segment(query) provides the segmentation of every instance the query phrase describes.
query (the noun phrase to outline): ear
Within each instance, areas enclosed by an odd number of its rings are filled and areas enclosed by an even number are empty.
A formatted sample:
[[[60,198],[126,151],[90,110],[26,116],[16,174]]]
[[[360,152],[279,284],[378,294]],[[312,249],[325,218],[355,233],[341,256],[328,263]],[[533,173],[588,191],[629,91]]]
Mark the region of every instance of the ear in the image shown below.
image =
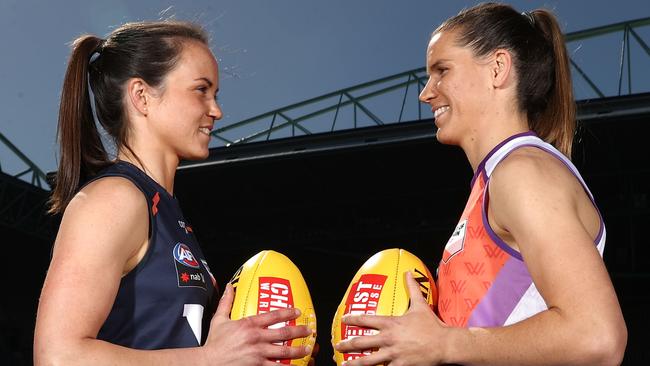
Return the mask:
[[[498,49],[494,52],[491,64],[491,77],[492,83],[494,88],[501,88],[507,85],[510,80],[510,77],[513,70],[513,62],[511,53],[507,50],[503,49]]]
[[[151,100],[149,94],[150,86],[143,80],[139,78],[133,78],[128,80],[127,85],[127,99],[131,107],[140,114],[147,117],[148,111],[148,106],[147,102]]]

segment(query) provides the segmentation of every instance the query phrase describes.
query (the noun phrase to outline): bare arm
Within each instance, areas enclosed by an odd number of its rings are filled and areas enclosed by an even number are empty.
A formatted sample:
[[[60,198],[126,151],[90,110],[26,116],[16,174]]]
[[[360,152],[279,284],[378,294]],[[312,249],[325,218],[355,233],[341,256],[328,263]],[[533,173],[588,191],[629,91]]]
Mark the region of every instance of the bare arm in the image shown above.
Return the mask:
[[[508,232],[522,254],[534,281],[549,309],[521,322],[506,327],[465,329],[446,327],[433,313],[422,306],[414,306],[401,318],[378,318],[362,317],[349,319],[350,323],[380,328],[380,335],[354,339],[343,348],[366,349],[376,346],[381,348],[375,355],[350,362],[349,366],[377,364],[383,360],[402,361],[404,365],[450,363],[488,365],[543,365],[564,364],[581,365],[618,364],[622,360],[627,335],[617,298],[603,262],[584,223],[580,220],[577,210],[585,198],[581,188],[572,175],[554,158],[512,153],[493,173],[490,185],[490,204],[494,220],[491,224],[501,227]]]
[[[236,357],[247,352],[248,358],[242,357],[239,364],[250,364],[244,361],[259,361],[280,353],[289,357],[302,357],[305,353],[302,348],[272,347],[268,339],[278,340],[303,336],[309,332],[306,327],[295,327],[283,331],[263,329],[279,319],[296,318],[295,314],[290,311],[233,322],[228,319],[232,298],[232,290],[224,296],[211,326],[208,341],[204,347],[150,351],[137,350],[119,346],[96,339],[98,332],[110,311],[118,289],[121,277],[134,266],[147,242],[148,215],[146,202],[141,192],[124,178],[103,178],[84,188],[72,201],[65,212],[55,244],[52,260],[41,295],[35,328],[34,360],[36,365],[131,365],[219,364],[226,350]],[[226,331],[237,334],[239,338],[223,336]]]

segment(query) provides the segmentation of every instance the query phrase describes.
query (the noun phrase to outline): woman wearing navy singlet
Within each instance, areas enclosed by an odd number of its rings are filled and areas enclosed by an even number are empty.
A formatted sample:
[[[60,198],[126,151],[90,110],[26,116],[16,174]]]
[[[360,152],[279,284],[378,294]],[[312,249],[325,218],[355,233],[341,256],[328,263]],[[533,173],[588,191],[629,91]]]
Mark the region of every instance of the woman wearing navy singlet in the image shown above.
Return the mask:
[[[461,364],[482,365],[585,365],[618,364],[622,361],[627,339],[627,331],[616,295],[602,259],[606,230],[591,194],[570,159],[575,127],[575,109],[568,60],[562,34],[553,13],[541,9],[521,14],[508,5],[489,3],[470,8],[447,20],[433,32],[426,52],[428,81],[420,96],[421,101],[430,105],[438,128],[436,137],[441,143],[461,146],[474,172],[471,193],[464,211],[445,248],[437,270],[439,297],[437,313],[432,312],[419,294],[417,283],[409,276],[411,307],[402,317],[347,317],[346,323],[379,329],[378,335],[357,338],[338,344],[337,349],[344,351],[380,349],[371,355],[349,362],[348,366],[386,364],[413,365]]]
[[[296,318],[298,310],[284,310],[232,321],[228,317],[235,293],[229,284],[217,306],[216,284],[191,228],[185,220],[173,193],[175,171],[181,159],[202,159],[207,157],[210,132],[222,113],[216,101],[219,84],[217,63],[209,48],[206,33],[196,24],[177,21],[128,23],[113,31],[106,40],[87,34],[75,40],[62,89],[59,119],[60,160],[52,200],[51,212],[64,213],[40,299],[35,330],[34,359],[36,365],[165,365],[178,364],[201,365],[274,365],[268,358],[301,358],[309,352],[307,348],[276,346],[273,342],[306,336],[311,331],[305,326],[267,329],[270,325]],[[115,143],[116,158],[112,160],[103,145],[92,113]]]

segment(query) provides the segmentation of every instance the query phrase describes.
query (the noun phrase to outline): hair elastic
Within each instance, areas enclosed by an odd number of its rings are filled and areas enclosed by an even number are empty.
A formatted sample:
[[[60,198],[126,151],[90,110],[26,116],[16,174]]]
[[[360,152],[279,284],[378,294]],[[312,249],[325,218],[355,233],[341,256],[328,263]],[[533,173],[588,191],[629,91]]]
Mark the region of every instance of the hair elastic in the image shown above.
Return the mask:
[[[520,14],[524,16],[525,16],[528,22],[534,27],[535,25],[535,19],[533,14],[532,13],[532,12],[525,11]]]
[[[106,41],[105,39],[101,39],[100,42],[95,49],[91,55],[89,60],[89,64],[91,64],[102,54]]]

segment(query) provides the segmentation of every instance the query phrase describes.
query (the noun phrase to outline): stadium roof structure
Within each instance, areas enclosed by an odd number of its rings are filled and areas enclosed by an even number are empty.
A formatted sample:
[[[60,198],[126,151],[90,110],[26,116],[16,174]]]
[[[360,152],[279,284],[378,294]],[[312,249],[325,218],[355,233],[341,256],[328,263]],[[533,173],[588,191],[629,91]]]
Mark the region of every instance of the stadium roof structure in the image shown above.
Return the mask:
[[[254,117],[232,123],[225,121],[226,125],[212,131],[214,147],[229,146],[256,141],[267,141],[272,139],[331,132],[340,130],[423,119],[423,107],[429,119],[431,113],[416,99],[426,83],[427,78],[426,69],[422,67],[333,92],[274,110]],[[568,33],[565,37],[573,73],[575,95],[578,100],[588,100],[650,92],[650,75],[647,71],[650,64],[650,48],[644,39],[650,39],[650,17]],[[599,69],[589,60],[599,59],[598,65],[605,65],[606,69]]]

